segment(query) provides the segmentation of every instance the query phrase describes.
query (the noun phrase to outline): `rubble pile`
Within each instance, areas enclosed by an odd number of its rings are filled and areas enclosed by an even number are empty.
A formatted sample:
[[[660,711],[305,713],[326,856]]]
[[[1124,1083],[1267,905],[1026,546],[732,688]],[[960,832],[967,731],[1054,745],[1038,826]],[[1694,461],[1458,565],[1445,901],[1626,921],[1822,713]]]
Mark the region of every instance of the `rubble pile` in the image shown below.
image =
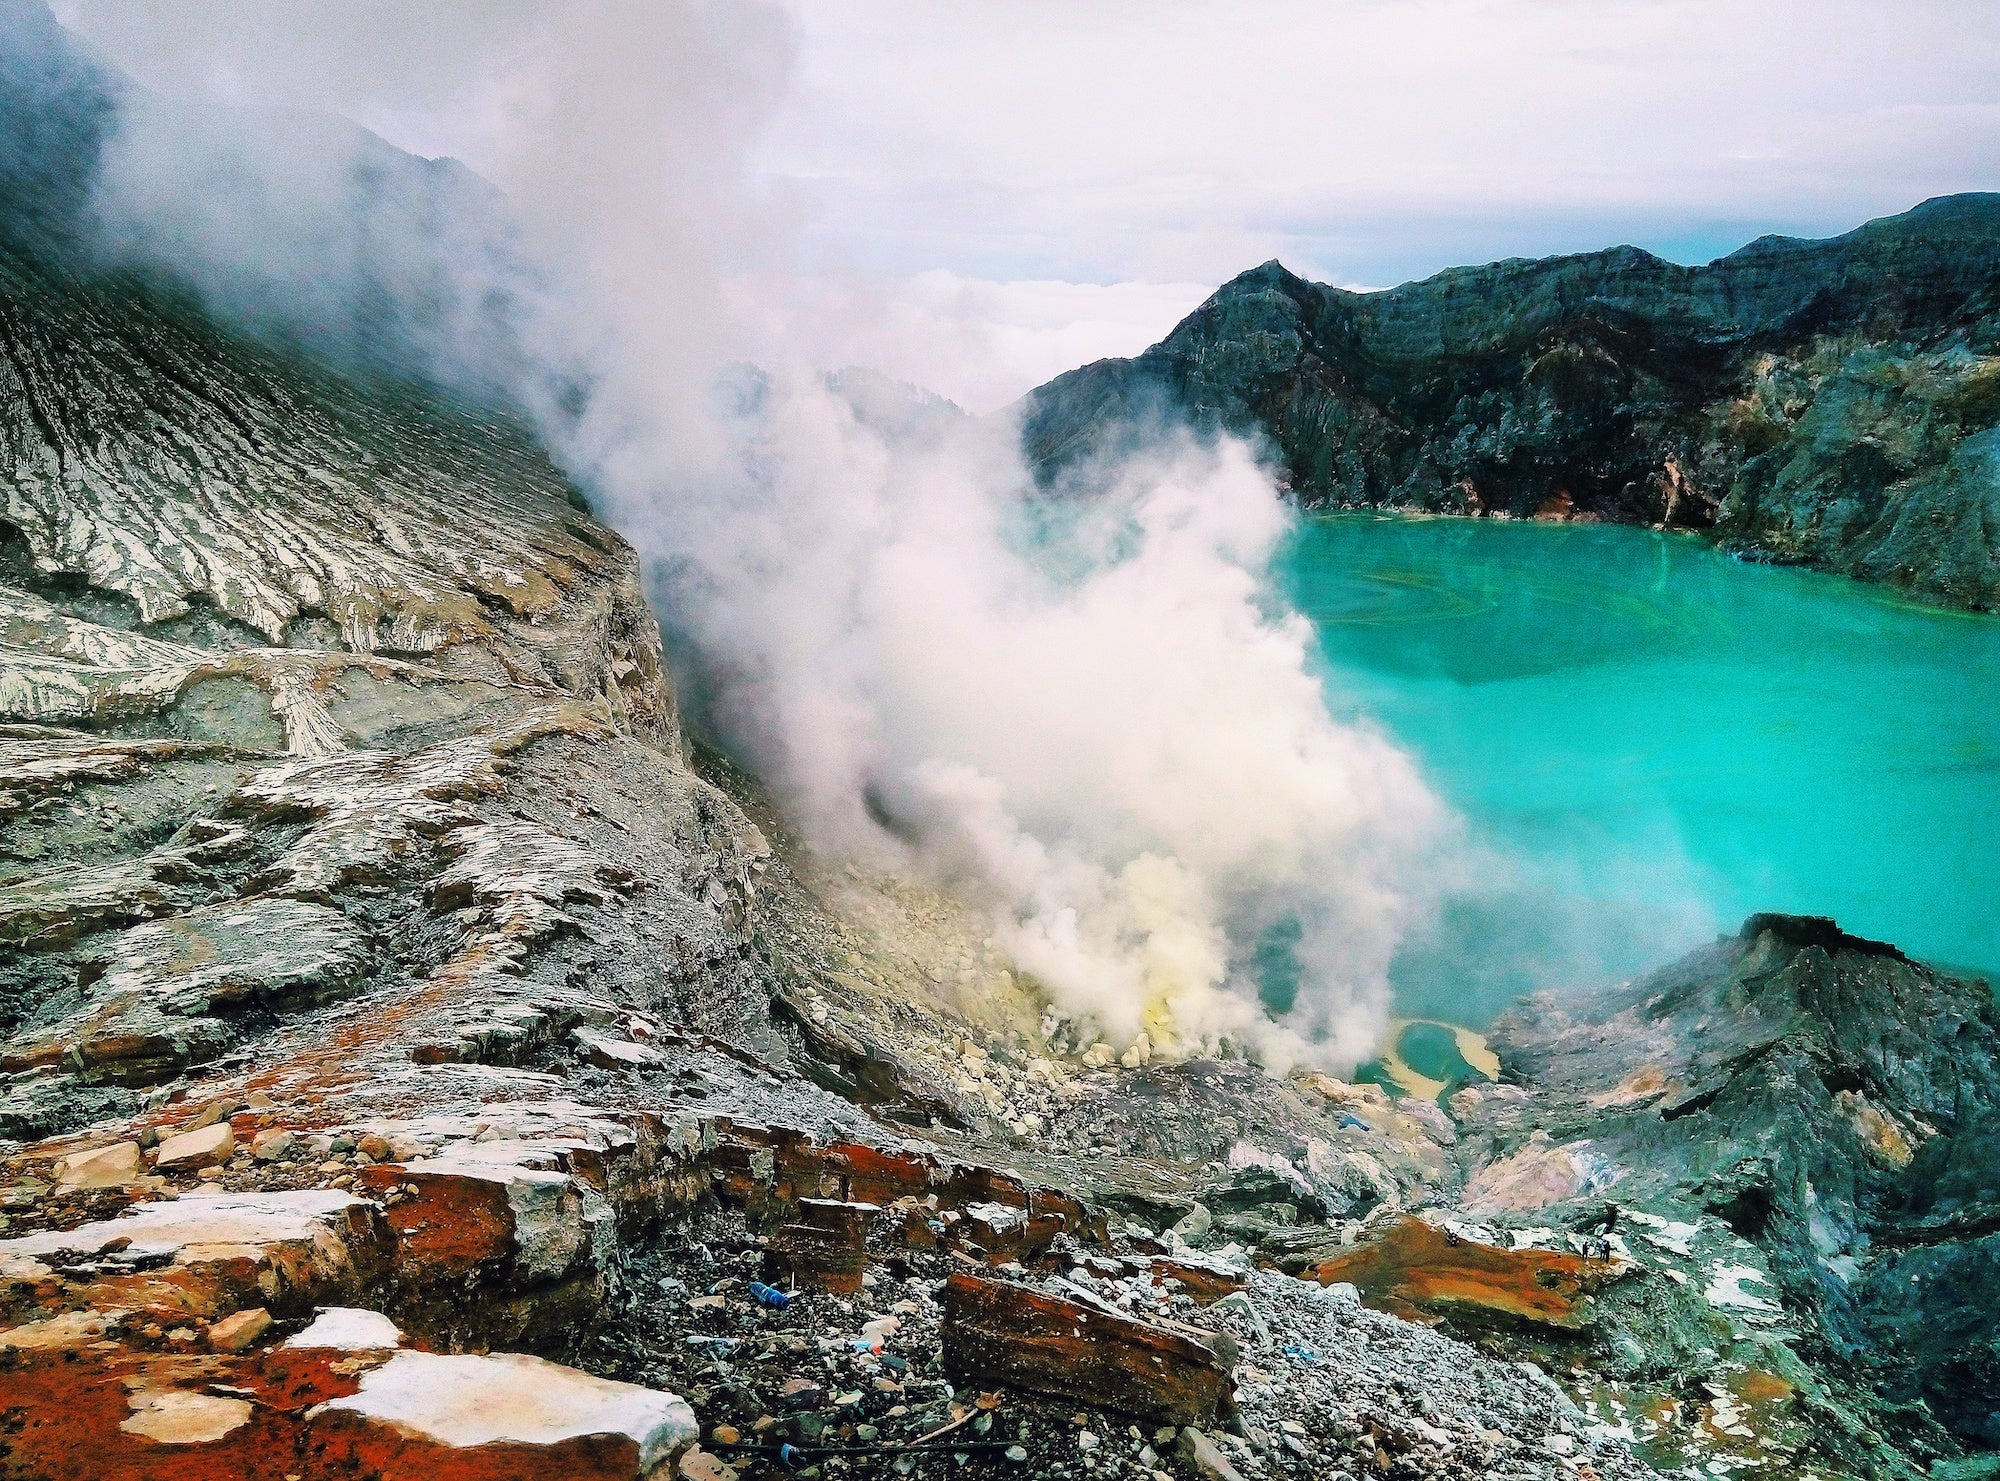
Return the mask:
[[[606,1329],[589,1354],[593,1363],[686,1394],[709,1425],[702,1448],[740,1474],[960,1476],[976,1465],[997,1474],[1088,1477],[1641,1476],[1653,1474],[1535,1367],[1487,1357],[1427,1328],[1365,1309],[1352,1286],[1325,1287],[1254,1268],[1245,1254],[1160,1256],[1139,1249],[1156,1241],[1113,1238],[1100,1247],[1063,1235],[1036,1259],[981,1270],[966,1251],[883,1247],[852,1295],[768,1284],[772,1241],[735,1215],[717,1214],[663,1243],[636,1267],[639,1290],[628,1317]]]

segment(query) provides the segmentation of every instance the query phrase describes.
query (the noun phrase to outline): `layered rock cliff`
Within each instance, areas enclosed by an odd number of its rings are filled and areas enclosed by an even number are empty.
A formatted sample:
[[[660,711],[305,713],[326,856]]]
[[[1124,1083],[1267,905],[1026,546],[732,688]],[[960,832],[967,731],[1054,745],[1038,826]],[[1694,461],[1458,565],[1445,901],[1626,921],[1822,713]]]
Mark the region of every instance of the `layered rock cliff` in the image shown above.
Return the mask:
[[[1824,242],[1766,237],[1706,266],[1681,267],[1629,246],[1576,256],[1455,269],[1381,293],[1355,293],[1304,281],[1273,261],[1233,279],[1149,351],[1073,370],[1031,393],[1021,405],[1026,451],[1044,477],[1180,421],[1258,438],[1297,497],[1311,506],[1618,520],[1703,530],[1743,554],[1893,583],[1936,601],[1989,610],[2000,603],[2000,195],[1944,197]]]

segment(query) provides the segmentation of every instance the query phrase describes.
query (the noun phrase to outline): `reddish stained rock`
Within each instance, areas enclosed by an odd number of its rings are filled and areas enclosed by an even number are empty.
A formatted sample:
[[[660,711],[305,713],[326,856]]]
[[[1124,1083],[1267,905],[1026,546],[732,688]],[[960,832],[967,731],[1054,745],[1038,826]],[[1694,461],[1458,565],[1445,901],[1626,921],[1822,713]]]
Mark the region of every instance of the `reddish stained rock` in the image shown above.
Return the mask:
[[[1248,1279],[1215,1266],[1156,1256],[1148,1261],[1154,1286],[1163,1286],[1170,1280],[1178,1283],[1185,1293],[1201,1305],[1207,1305],[1225,1296],[1248,1288]]]
[[[246,1356],[164,1356],[88,1346],[21,1354],[0,1376],[0,1474],[50,1481],[331,1481],[628,1481],[665,1474],[672,1455],[695,1437],[693,1413],[674,1395],[596,1379],[566,1367],[519,1355],[447,1358],[430,1355],[275,1349]]]
[[[359,1188],[378,1198],[397,1188],[416,1187],[416,1195],[390,1205],[383,1216],[396,1239],[398,1267],[447,1277],[465,1276],[512,1253],[516,1223],[504,1182],[491,1178],[470,1178],[453,1173],[388,1165],[364,1168],[355,1179]]]
[[[1412,1215],[1391,1221],[1367,1241],[1306,1271],[1306,1277],[1327,1285],[1343,1282],[1355,1285],[1368,1305],[1409,1319],[1446,1318],[1487,1325],[1523,1322],[1572,1329],[1588,1324],[1587,1295],[1630,1270],[1621,1262],[1537,1249],[1509,1250],[1464,1239]]]
[[[44,1481],[282,1481],[286,1475],[338,1476],[303,1463],[304,1419],[310,1406],[352,1392],[358,1381],[327,1362],[338,1353],[271,1364],[263,1353],[251,1358],[143,1354],[118,1346],[92,1345],[65,1351],[24,1353],[0,1375],[0,1474]]]
[[[811,1198],[799,1200],[797,1221],[781,1226],[771,1237],[768,1248],[778,1265],[800,1285],[845,1295],[859,1293],[867,1261],[866,1243],[870,1224],[880,1211],[877,1205]]]
[[[821,1149],[822,1169],[836,1174],[840,1180],[839,1196],[847,1201],[880,1204],[893,1202],[901,1197],[922,1195],[929,1185],[931,1170],[926,1160],[913,1154],[887,1151],[851,1142],[836,1142]]]
[[[943,1357],[947,1370],[971,1380],[1003,1383],[1176,1424],[1207,1423],[1235,1408],[1231,1373],[1237,1356],[1229,1335],[1137,1320],[1046,1295],[1014,1284],[961,1273],[949,1276],[944,1290]]]

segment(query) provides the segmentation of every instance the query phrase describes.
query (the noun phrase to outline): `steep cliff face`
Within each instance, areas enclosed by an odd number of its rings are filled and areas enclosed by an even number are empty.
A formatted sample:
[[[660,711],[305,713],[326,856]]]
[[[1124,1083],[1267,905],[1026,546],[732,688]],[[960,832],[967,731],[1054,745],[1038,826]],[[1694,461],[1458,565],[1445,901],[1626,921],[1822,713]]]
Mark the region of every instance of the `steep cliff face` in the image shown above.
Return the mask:
[[[573,912],[644,892],[667,917],[699,923],[698,957],[736,952],[742,914],[710,907],[712,887],[743,896],[762,851],[751,826],[687,772],[632,552],[577,509],[568,486],[521,428],[408,388],[351,383],[223,334],[169,294],[124,278],[83,276],[19,248],[0,248],[0,644],[6,815],[0,907],[7,1070],[31,1077],[9,1097],[9,1132],[56,1129],[66,1097],[104,1108],[283,1029],[287,1007],[460,976],[496,989],[579,923]],[[621,776],[651,850],[606,821],[616,792],[586,801],[574,778]],[[449,1058],[492,1004],[472,993],[438,1043]],[[702,998],[712,1009],[730,993],[710,980]]]
[[[1032,391],[1021,406],[1026,451],[1044,476],[1178,420],[1265,439],[1281,475],[1308,505],[1620,520],[1701,529],[1743,553],[1891,582],[1944,602],[1979,608],[2000,605],[2000,496],[1993,429],[2000,423],[2000,196],[1945,197],[1824,242],[1765,238],[1705,267],[1678,267],[1634,248],[1456,269],[1382,293],[1358,294],[1307,282],[1271,262],[1237,277],[1144,355],[1085,366]]]

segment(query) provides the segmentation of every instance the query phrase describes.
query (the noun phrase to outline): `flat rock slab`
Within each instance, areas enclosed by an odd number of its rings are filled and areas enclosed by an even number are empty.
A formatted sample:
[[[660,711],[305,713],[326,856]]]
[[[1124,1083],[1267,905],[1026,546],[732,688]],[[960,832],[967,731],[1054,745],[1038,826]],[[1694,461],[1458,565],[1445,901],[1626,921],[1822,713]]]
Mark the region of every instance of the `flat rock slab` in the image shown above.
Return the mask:
[[[286,1282],[295,1290],[336,1285],[380,1257],[386,1238],[375,1205],[340,1190],[196,1196],[135,1206],[120,1217],[87,1224],[68,1231],[48,1231],[0,1241],[0,1278],[29,1282],[48,1275],[52,1263],[109,1253],[134,1273],[99,1278],[100,1301],[147,1301],[140,1289],[170,1284],[180,1291],[176,1301],[192,1313],[242,1282],[237,1279],[210,1279],[190,1267],[213,1273],[274,1260],[284,1265]]]
[[[1504,1249],[1457,1236],[1422,1219],[1408,1215],[1388,1223],[1370,1239],[1311,1268],[1305,1275],[1323,1285],[1349,1283],[1356,1287],[1367,1304],[1407,1319],[1452,1318],[1480,1326],[1525,1324],[1574,1329],[1589,1324],[1587,1295],[1630,1270],[1624,1263],[1541,1249]]]
[[[689,1404],[673,1394],[605,1380],[526,1355],[450,1356],[405,1351],[363,1375],[358,1392],[325,1404],[320,1412],[328,1420],[344,1417],[353,1423],[326,1429],[333,1449],[382,1466],[382,1474],[432,1477],[442,1481],[461,1476],[547,1478],[647,1477],[659,1474],[698,1437],[699,1428]]]
[[[170,1011],[189,1016],[257,997],[316,999],[344,993],[358,981],[369,959],[362,933],[338,910],[289,898],[274,897],[235,901],[199,908],[179,918],[149,923],[127,930],[115,941],[115,954],[95,991],[106,997],[130,991],[157,996]]]
[[[949,1277],[944,1290],[943,1357],[948,1370],[971,1379],[1003,1383],[1176,1424],[1207,1423],[1234,1410],[1231,1374],[1236,1358],[1235,1342],[1226,1334],[1140,1321],[1048,1295],[1018,1285],[962,1273]]]
[[[403,1344],[403,1333],[388,1316],[366,1308],[324,1307],[309,1325],[286,1340],[284,1346],[288,1348],[322,1349],[352,1352],[397,1349]]]

